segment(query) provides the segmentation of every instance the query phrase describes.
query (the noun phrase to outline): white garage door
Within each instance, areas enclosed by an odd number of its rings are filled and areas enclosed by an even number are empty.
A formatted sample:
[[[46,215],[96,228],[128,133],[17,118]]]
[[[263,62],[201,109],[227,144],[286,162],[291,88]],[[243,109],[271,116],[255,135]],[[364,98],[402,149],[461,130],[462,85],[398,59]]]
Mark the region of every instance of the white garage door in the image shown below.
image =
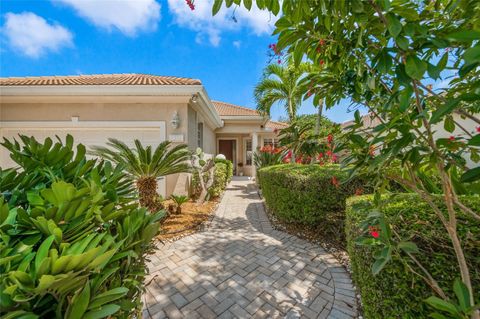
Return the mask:
[[[73,135],[75,143],[81,143],[87,146],[101,145],[105,145],[108,138],[116,138],[133,147],[135,139],[139,139],[144,146],[149,145],[154,147],[166,139],[166,130],[164,121],[120,121],[116,122],[108,121],[93,121],[89,122],[83,121],[77,122],[0,122],[0,141],[4,138],[11,139],[16,138],[19,142],[18,134],[33,136],[39,141],[43,141],[46,137],[50,137],[55,140],[56,134],[64,141],[67,134]],[[6,149],[0,146],[0,167],[4,168],[14,166]],[[159,193],[164,197],[166,192],[166,182],[164,177],[159,182]]]

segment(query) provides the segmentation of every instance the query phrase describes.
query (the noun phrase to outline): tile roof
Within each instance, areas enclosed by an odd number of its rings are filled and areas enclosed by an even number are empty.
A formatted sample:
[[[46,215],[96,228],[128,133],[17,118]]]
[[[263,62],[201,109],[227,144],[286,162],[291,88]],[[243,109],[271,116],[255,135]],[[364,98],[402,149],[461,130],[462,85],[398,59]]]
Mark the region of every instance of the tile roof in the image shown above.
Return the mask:
[[[275,130],[276,129],[278,130],[283,129],[289,126],[289,124],[284,122],[280,122],[274,121],[269,120],[266,124],[265,127],[271,129]]]
[[[248,108],[223,102],[217,101],[212,101],[213,104],[216,110],[220,116],[260,116],[260,114],[255,110]]]
[[[160,76],[144,74],[133,74],[109,74],[87,75],[59,76],[19,77],[8,77],[0,78],[0,86],[30,86],[53,85],[57,85],[61,86],[66,85],[201,85],[201,81],[197,79],[175,77],[171,76]]]

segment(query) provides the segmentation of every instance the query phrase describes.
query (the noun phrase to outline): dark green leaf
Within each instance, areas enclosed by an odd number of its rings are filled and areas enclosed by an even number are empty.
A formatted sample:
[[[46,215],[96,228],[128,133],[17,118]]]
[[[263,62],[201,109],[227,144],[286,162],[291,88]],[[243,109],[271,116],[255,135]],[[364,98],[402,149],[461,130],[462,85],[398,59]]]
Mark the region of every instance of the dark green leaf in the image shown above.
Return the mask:
[[[461,310],[465,312],[471,307],[470,300],[470,295],[468,290],[466,286],[462,281],[457,278],[456,278],[454,282],[454,284],[453,289],[457,298],[458,299]]]
[[[480,39],[480,31],[470,30],[464,30],[462,31],[458,31],[447,35],[446,38],[453,41],[467,42],[471,42],[471,41]]]
[[[375,262],[372,266],[372,271],[373,275],[376,275],[384,268],[388,261],[388,259],[384,258],[380,258],[375,261]]]
[[[448,100],[445,104],[441,106],[432,113],[432,116],[430,120],[430,123],[434,124],[440,121],[442,117],[452,112],[461,100],[457,98],[456,99],[452,99]]]
[[[463,174],[460,179],[460,181],[464,183],[468,183],[476,181],[480,179],[480,167],[475,167],[477,168],[470,169]]]
[[[463,56],[464,59],[466,64],[469,65],[475,63],[480,63],[480,45],[477,45],[477,46],[470,48],[466,50]]]
[[[427,63],[418,58],[416,55],[411,55],[407,57],[405,68],[407,75],[414,79],[418,80],[422,79],[424,74],[427,69]]]
[[[474,136],[468,141],[468,145],[475,146],[480,146],[480,134],[478,134]]]
[[[401,242],[398,244],[398,248],[408,253],[418,253],[418,248],[416,244],[412,242]]]
[[[455,123],[452,116],[450,115],[445,118],[444,125],[444,129],[448,132],[452,133],[455,129]]]
[[[223,0],[215,0],[213,4],[212,11],[212,15],[216,15],[220,9],[223,3]]]
[[[454,305],[437,297],[433,296],[431,296],[425,300],[426,302],[427,303],[433,307],[438,310],[445,311],[449,313],[454,315],[458,314],[458,312]]]
[[[392,14],[388,14],[387,17],[387,28],[389,32],[392,36],[396,38],[400,33],[402,29],[402,25],[401,23],[396,16]]]

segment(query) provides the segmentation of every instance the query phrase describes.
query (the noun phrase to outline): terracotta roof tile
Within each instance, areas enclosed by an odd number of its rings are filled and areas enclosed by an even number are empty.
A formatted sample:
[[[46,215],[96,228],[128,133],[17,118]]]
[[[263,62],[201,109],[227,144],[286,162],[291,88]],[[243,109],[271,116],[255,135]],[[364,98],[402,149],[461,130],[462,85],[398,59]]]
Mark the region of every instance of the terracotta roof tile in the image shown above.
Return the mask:
[[[266,124],[265,126],[266,128],[275,129],[273,130],[277,129],[278,130],[283,129],[289,126],[289,124],[284,122],[280,122],[274,121],[269,120]]]
[[[260,116],[260,114],[255,110],[248,108],[223,102],[217,101],[212,101],[213,104],[216,110],[220,116]]]
[[[61,86],[66,85],[201,85],[201,81],[197,79],[175,77],[171,76],[160,76],[144,74],[136,74],[109,74],[87,75],[61,76],[20,77],[12,77],[0,78],[0,86],[30,86],[53,85],[57,85]]]

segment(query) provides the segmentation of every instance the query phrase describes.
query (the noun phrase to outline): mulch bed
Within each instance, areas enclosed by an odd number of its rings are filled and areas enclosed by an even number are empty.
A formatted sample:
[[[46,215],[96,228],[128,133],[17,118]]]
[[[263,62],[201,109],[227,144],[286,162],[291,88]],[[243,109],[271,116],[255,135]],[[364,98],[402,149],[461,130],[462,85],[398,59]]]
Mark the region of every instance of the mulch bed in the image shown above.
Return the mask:
[[[202,204],[198,204],[194,201],[190,201],[182,205],[182,210],[181,214],[171,214],[162,221],[160,235],[156,237],[162,241],[172,241],[197,231],[204,223],[212,218],[219,201],[208,201]],[[166,207],[173,203],[171,200],[167,200],[162,203]]]

